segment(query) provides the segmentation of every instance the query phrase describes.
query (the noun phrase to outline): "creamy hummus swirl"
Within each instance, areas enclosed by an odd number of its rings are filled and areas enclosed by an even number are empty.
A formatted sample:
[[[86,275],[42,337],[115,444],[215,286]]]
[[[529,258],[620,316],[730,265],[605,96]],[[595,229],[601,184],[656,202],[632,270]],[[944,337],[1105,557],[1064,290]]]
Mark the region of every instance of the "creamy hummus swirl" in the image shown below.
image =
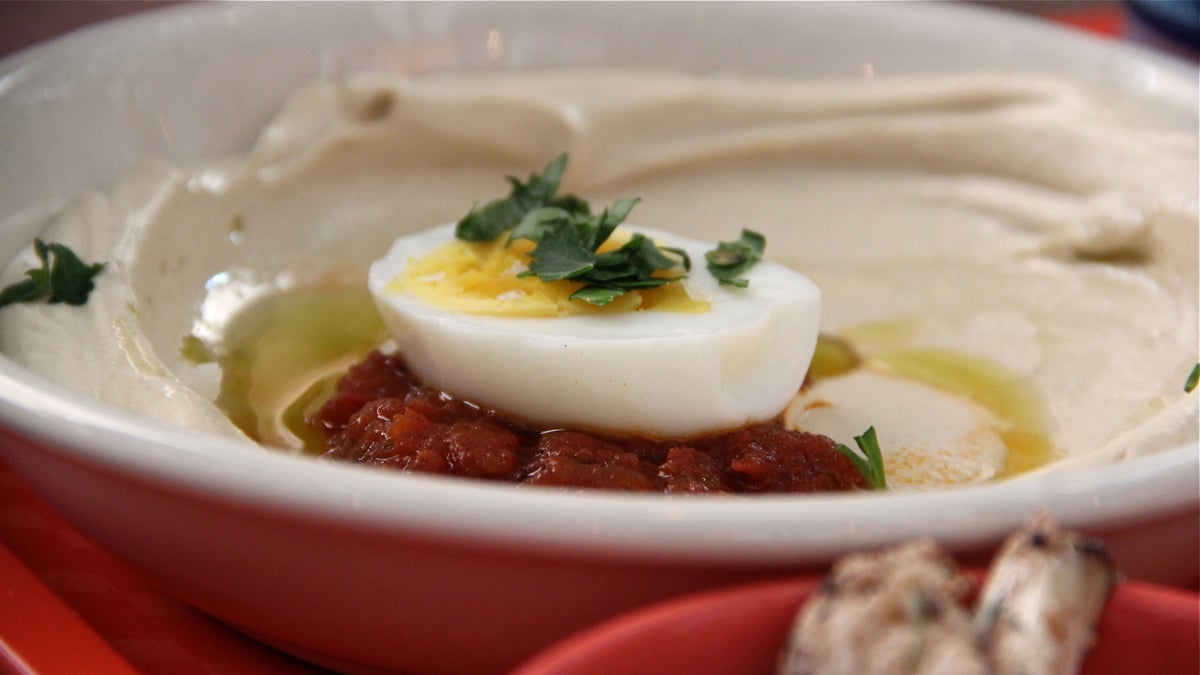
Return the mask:
[[[983,359],[1029,381],[1041,397],[1047,434],[1065,457],[1057,466],[1118,460],[1196,439],[1196,393],[1185,395],[1181,386],[1197,357],[1197,137],[1194,117],[1175,129],[1140,119],[1059,80],[992,74],[822,82],[732,79],[648,72],[568,71],[403,78],[368,75],[343,83],[317,83],[295,92],[246,157],[184,167],[152,162],[104,193],[82,195],[59,214],[41,236],[109,264],[86,307],[17,305],[0,311],[0,351],[68,386],[163,421],[243,438],[215,405],[218,367],[185,359],[180,345],[191,335],[219,354],[230,320],[257,298],[283,290],[323,284],[364,284],[366,268],[397,236],[457,219],[470,206],[496,196],[502,174],[524,175],[565,150],[572,159],[563,188],[600,203],[639,195],[638,223],[715,241],[744,226],[767,234],[769,256],[799,269],[823,287],[823,331],[845,336],[867,355],[902,349],[946,349]],[[27,252],[4,273],[3,282],[15,280],[35,261]],[[870,400],[869,381],[848,396]]]

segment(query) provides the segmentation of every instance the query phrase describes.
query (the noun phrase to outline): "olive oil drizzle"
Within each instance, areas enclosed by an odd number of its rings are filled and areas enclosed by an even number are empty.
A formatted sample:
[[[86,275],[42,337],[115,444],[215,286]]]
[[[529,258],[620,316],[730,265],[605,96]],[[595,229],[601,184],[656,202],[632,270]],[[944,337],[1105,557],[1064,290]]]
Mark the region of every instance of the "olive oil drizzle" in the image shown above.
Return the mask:
[[[1058,457],[1059,452],[1049,438],[1044,413],[1046,407],[1038,391],[1027,378],[982,358],[949,349],[888,346],[867,354],[859,353],[852,340],[830,335],[821,335],[809,375],[815,380],[847,374],[860,367],[919,382],[974,402],[988,409],[1006,424],[999,434],[1007,449],[1006,462],[999,476],[1013,476],[1041,466]],[[860,331],[876,346],[904,341],[911,327],[871,325]],[[856,328],[847,332],[855,335]]]
[[[336,382],[350,366],[361,360],[388,337],[369,294],[365,289],[319,288],[281,293],[255,304],[235,323],[227,338],[228,349],[218,360],[223,375],[216,403],[244,433],[265,446],[310,454],[323,453],[324,441],[304,420],[332,395]]]

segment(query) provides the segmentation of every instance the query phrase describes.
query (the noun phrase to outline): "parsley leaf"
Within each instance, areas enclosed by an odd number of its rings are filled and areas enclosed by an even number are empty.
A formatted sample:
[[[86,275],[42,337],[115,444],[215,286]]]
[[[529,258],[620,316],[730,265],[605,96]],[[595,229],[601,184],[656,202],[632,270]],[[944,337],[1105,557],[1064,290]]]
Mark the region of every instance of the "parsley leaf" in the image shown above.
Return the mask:
[[[533,242],[528,269],[518,275],[524,277],[534,276],[543,281],[573,280],[584,285],[570,297],[601,306],[629,291],[652,288],[685,278],[691,267],[691,260],[683,249],[659,246],[639,233],[617,249],[600,253],[598,249],[624,221],[639,199],[619,199],[597,216],[592,213],[586,201],[574,195],[556,194],[568,161],[565,152],[547,165],[541,174],[533,174],[524,182],[509,176],[510,194],[471,211],[456,224],[456,238],[477,243],[491,241],[508,232],[507,244],[523,239]],[[744,229],[737,241],[720,243],[716,249],[707,253],[708,269],[723,284],[746,287],[749,281],[739,276],[762,259],[765,242],[763,235]]]
[[[1200,384],[1200,363],[1196,363],[1185,382],[1184,389],[1185,393],[1189,393],[1196,389],[1197,385]]]
[[[880,490],[887,488],[881,449],[878,444],[875,428],[871,426],[861,435],[853,438],[864,456],[860,455],[843,443],[836,446],[837,451],[851,460],[867,482],[869,489]]]
[[[588,203],[573,195],[558,197],[556,193],[567,162],[567,155],[564,153],[547,165],[541,174],[532,174],[525,183],[514,177],[507,177],[511,190],[508,197],[491,201],[479,209],[473,209],[456,224],[456,237],[466,241],[484,242],[493,240],[506,231],[516,226],[529,212],[542,207],[553,206],[569,213],[590,214]]]
[[[519,277],[535,276],[542,281],[572,280],[584,284],[570,297],[601,306],[632,290],[655,287],[683,278],[683,274],[667,276],[659,274],[683,266],[685,271],[691,266],[687,255],[675,248],[660,248],[642,235],[636,235],[618,249],[601,253],[597,252],[640,200],[635,198],[618,200],[597,216],[592,213],[586,201],[574,195],[556,195],[567,160],[565,152],[549,164],[541,174],[532,174],[525,183],[510,177],[511,190],[508,197],[490,202],[480,209],[473,209],[456,224],[456,237],[461,240],[481,242],[493,240],[509,231],[506,245],[523,238],[537,245],[530,253],[530,265]]]
[[[629,291],[619,288],[609,288],[593,285],[589,285],[573,293],[570,297],[576,299],[598,306],[604,306]]]
[[[103,263],[85,263],[69,248],[61,244],[44,242],[37,238],[34,243],[34,250],[41,262],[41,267],[25,271],[28,279],[12,284],[0,291],[0,307],[23,302],[32,302],[43,300],[51,304],[62,303],[75,306],[85,304],[94,286],[92,279],[105,267]]]
[[[530,253],[530,267],[517,276],[534,276],[543,281],[571,280],[585,284],[571,297],[602,307],[628,291],[655,287],[680,279],[684,275],[654,276],[659,272],[690,266],[690,260],[675,249],[661,249],[644,235],[636,234],[618,249],[601,253],[596,252],[637,203],[638,199],[621,199],[597,216],[553,207],[544,207],[530,211],[512,231],[508,240],[528,239],[538,244]]]
[[[762,259],[765,248],[765,236],[747,229],[743,229],[738,240],[731,242],[719,242],[717,248],[706,253],[707,267],[709,271],[721,284],[744,288],[748,286],[748,280],[740,276]]]
[[[580,238],[578,231],[564,227],[551,229],[539,236],[538,245],[530,254],[531,261],[528,269],[517,275],[524,277],[535,275],[542,281],[553,281],[574,278],[591,271],[595,265],[595,254]]]

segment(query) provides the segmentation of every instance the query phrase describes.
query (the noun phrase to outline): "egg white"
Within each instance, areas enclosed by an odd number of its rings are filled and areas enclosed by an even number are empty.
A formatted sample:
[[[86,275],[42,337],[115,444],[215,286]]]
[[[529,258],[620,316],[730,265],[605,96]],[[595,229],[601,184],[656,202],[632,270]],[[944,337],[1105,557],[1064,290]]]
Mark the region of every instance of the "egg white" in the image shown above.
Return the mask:
[[[454,239],[454,225],[447,225],[398,239],[387,253],[370,267],[368,283],[384,322],[412,370],[425,381],[452,394],[544,427],[566,427],[678,437],[738,427],[779,416],[802,385],[818,338],[821,295],[817,286],[803,274],[769,261],[760,262],[744,275],[750,282],[746,289],[722,286],[705,269],[704,254],[713,244],[634,226],[661,245],[685,249],[694,263],[685,285],[691,297],[708,301],[709,311],[697,314],[648,311],[535,318],[481,316],[444,310],[388,285],[403,274],[407,263]]]

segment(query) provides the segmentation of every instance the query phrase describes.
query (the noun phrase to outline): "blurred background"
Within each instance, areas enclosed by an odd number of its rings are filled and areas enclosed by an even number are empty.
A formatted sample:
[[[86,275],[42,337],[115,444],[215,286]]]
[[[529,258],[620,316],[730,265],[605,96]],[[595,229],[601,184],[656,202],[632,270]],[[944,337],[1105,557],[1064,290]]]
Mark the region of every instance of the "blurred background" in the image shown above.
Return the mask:
[[[1150,46],[1195,61],[1200,53],[1200,0],[968,0],[974,4],[993,6],[1003,10],[1035,15],[1090,31]],[[22,49],[86,25],[127,14],[177,3],[181,0],[0,0],[0,58]]]

